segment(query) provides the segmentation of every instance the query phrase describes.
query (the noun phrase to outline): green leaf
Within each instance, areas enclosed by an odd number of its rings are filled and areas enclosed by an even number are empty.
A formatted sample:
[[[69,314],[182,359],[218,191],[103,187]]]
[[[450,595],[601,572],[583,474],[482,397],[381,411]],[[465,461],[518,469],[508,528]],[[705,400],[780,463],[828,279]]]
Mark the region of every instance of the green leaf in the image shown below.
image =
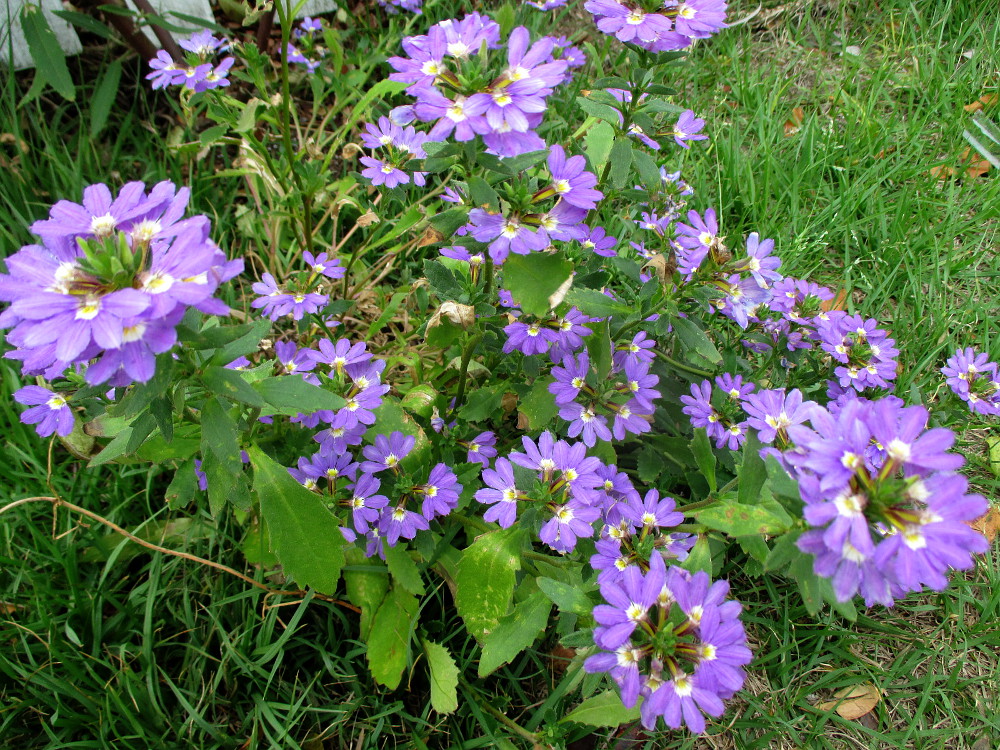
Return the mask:
[[[345,559],[347,563],[343,571],[347,600],[361,608],[360,629],[360,638],[367,642],[374,617],[389,590],[389,576],[387,566],[376,557],[367,558],[362,550],[353,546],[345,548]]]
[[[593,101],[585,97],[577,97],[577,102],[580,108],[589,115],[590,115],[611,124],[617,124],[621,115],[616,109],[609,105]]]
[[[457,689],[460,671],[447,648],[439,644],[426,640],[421,640],[430,672],[431,694],[431,706],[437,712],[443,714],[453,713],[458,707]]]
[[[560,720],[562,722],[570,721],[597,727],[616,727],[622,724],[640,720],[640,709],[638,704],[631,708],[627,708],[623,705],[619,692],[614,690],[610,690],[587,699]]]
[[[462,286],[456,278],[453,272],[437,260],[424,260],[423,271],[432,290],[441,300],[455,300],[464,292]]]
[[[84,13],[62,10],[53,10],[52,14],[68,22],[73,25],[92,33],[104,39],[109,40],[114,38],[114,33],[104,24],[92,17]]]
[[[495,418],[499,412],[504,394],[508,388],[505,384],[495,386],[478,388],[470,394],[466,404],[459,411],[459,416],[470,422],[475,422]]]
[[[695,513],[697,521],[712,529],[721,531],[731,536],[737,537],[761,534],[771,535],[787,531],[789,527],[785,519],[766,508],[758,505],[749,505],[741,504],[731,499],[724,499]]]
[[[703,535],[699,535],[697,541],[681,565],[682,568],[691,572],[703,571],[707,573],[711,576],[713,571],[712,556],[709,541],[707,537]]]
[[[686,352],[706,361],[713,366],[722,361],[722,357],[718,350],[705,331],[689,318],[678,318],[670,320],[674,330]]]
[[[599,122],[588,130],[584,138],[584,150],[595,173],[600,176],[609,159],[614,142],[614,128],[609,122]]]
[[[38,75],[51,85],[63,98],[71,101],[75,100],[75,87],[67,65],[65,57],[58,40],[39,6],[31,3],[23,5],[20,14],[22,30]]]
[[[254,469],[254,488],[259,498],[261,513],[268,525],[272,547],[287,574],[303,587],[308,586],[328,595],[335,592],[344,560],[343,548],[344,544],[337,520],[330,512],[321,498],[303,487],[289,474],[288,470],[263,453],[257,446],[251,446],[248,450]]]
[[[515,585],[515,572],[520,568],[521,532],[519,526],[483,534],[464,552],[458,567],[455,583],[455,600],[457,608],[469,631],[481,642],[496,626],[509,609]]]
[[[662,181],[658,165],[651,155],[642,149],[637,148],[633,148],[633,161],[638,171],[642,182],[649,188],[660,185]]]
[[[596,290],[573,287],[567,294],[565,301],[569,304],[576,307],[585,314],[596,317],[607,317],[615,315],[624,316],[630,315],[635,309],[615,300]]]
[[[430,447],[430,443],[423,429],[403,409],[398,401],[394,397],[386,396],[380,406],[374,410],[376,421],[366,433],[365,437],[369,442],[373,442],[377,434],[389,435],[395,431],[415,437],[414,445],[410,452],[402,462],[403,467],[409,470],[416,470],[423,467],[426,463]]]
[[[519,410],[527,418],[528,430],[533,432],[541,429],[551,422],[559,412],[559,408],[555,403],[555,396],[549,392],[548,387],[554,380],[551,376],[536,379],[527,394],[519,400]]]
[[[717,460],[706,431],[704,428],[696,428],[691,443],[691,450],[701,473],[709,484],[710,490],[713,494],[717,490],[716,465]]]
[[[528,255],[511,254],[506,261],[503,268],[503,284],[524,312],[530,315],[544,316],[552,308],[559,304],[558,292],[571,277],[573,272],[573,263],[559,254],[532,253]]]
[[[165,492],[164,501],[171,510],[186,507],[193,500],[197,486],[197,480],[194,468],[193,460],[187,460],[177,468],[172,479]]]
[[[482,208],[488,208],[496,211],[500,211],[500,200],[498,195],[494,189],[481,177],[473,175],[468,178],[469,196],[475,206]]]
[[[793,560],[803,555],[795,544],[802,532],[798,530],[793,530],[779,537],[774,541],[774,545],[764,561],[764,570],[769,572],[781,570]]]
[[[220,463],[234,473],[241,469],[240,452],[236,424],[218,399],[213,397],[206,401],[201,413],[201,426],[202,430],[201,449],[203,456],[213,455]]]
[[[438,395],[437,391],[432,385],[424,383],[416,386],[410,389],[402,398],[400,402],[403,409],[409,412],[425,418],[432,417],[434,403]]]
[[[105,70],[95,88],[90,107],[90,134],[92,138],[98,136],[103,130],[107,123],[108,118],[117,95],[122,71],[122,63],[120,58],[112,61]]]
[[[217,366],[207,368],[202,378],[208,390],[218,396],[222,396],[254,407],[263,407],[265,402],[260,393],[251,386],[238,371]]]
[[[593,609],[593,604],[585,592],[578,587],[548,577],[538,577],[537,583],[540,590],[558,607],[561,612],[569,612],[580,615],[589,615]]]
[[[611,151],[610,158],[611,167],[610,172],[611,182],[616,189],[620,190],[628,184],[631,171],[633,149],[625,136],[615,141]]]
[[[761,445],[755,432],[751,431],[742,448],[743,454],[738,473],[739,478],[737,499],[739,503],[747,505],[755,504],[760,498],[762,489],[767,479],[767,471],[765,463],[759,454]]]
[[[423,594],[425,589],[418,567],[405,546],[400,545],[385,548],[385,555],[388,568],[395,582],[406,591],[414,595],[419,596]]]
[[[532,645],[538,636],[545,628],[552,605],[544,593],[539,591],[518,604],[512,611],[501,619],[495,629],[485,638],[477,675],[484,677],[510,661],[525,649]]]
[[[234,129],[238,133],[247,133],[257,125],[257,118],[256,114],[258,109],[266,104],[264,101],[254,98],[245,104]]]
[[[461,226],[467,223],[469,210],[463,207],[449,209],[438,213],[428,219],[430,224],[444,235],[446,239],[451,237],[455,231]]]
[[[376,682],[392,690],[398,687],[409,658],[409,647],[411,636],[419,605],[418,599],[412,595],[399,589],[392,589],[375,614],[367,644],[367,658],[372,675]]]
[[[809,555],[802,555],[793,560],[789,568],[788,574],[796,583],[806,608],[810,615],[815,616],[822,609],[823,603],[822,589],[820,580],[813,571],[813,557]]]
[[[347,402],[340,396],[304,381],[302,375],[293,374],[267,378],[256,383],[252,387],[258,391],[267,405],[275,409],[274,413],[291,414],[304,413],[308,414],[321,409],[336,410],[342,408]]]
[[[637,456],[637,473],[640,480],[647,484],[652,484],[664,470],[664,459],[658,450],[647,443],[642,449]]]
[[[591,365],[596,371],[599,383],[604,383],[610,372],[612,364],[612,345],[608,320],[589,325],[593,332],[585,339]]]

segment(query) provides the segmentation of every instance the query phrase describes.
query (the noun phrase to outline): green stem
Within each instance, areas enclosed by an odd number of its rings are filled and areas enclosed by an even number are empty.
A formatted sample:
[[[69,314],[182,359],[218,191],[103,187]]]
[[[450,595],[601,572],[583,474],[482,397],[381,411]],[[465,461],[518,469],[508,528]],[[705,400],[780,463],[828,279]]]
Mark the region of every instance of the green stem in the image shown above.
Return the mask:
[[[495,270],[493,260],[487,251],[486,256],[485,292],[488,298],[492,293],[494,281],[494,274]]]
[[[291,99],[289,73],[288,50],[293,19],[294,4],[290,1],[287,9],[282,0],[277,0],[275,4],[281,25],[281,71],[282,105],[280,110],[281,118],[282,140],[292,180],[302,199],[303,207],[302,227],[303,231],[303,247],[312,253],[313,249],[311,206],[311,197],[305,191],[298,173],[295,168],[296,158],[291,138]]]
[[[723,495],[736,486],[738,482],[738,477],[735,477],[705,499],[677,507],[675,510],[686,515],[693,511],[702,509],[711,505],[719,501]]]
[[[667,364],[676,369],[703,377],[711,377],[713,373],[678,362],[662,352],[658,350],[654,349],[654,354],[664,360]]]
[[[454,414],[462,405],[465,395],[467,380],[468,367],[475,350],[484,335],[480,333],[473,336],[469,341],[463,351],[460,366],[459,384],[454,407],[450,412],[450,416]]]
[[[526,729],[508,717],[488,702],[482,700],[473,686],[460,675],[459,679],[468,692],[474,699],[481,709],[490,714],[510,730],[522,738],[531,742],[535,746],[539,745],[540,739],[539,735]]]

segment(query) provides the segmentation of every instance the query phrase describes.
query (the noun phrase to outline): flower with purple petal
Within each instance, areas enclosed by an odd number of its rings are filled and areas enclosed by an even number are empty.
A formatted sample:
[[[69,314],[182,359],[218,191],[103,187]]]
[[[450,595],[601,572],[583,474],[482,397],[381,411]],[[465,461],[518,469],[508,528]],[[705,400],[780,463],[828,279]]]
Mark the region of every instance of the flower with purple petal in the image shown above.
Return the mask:
[[[69,435],[74,430],[75,420],[73,412],[65,396],[42,386],[25,386],[14,392],[13,397],[16,402],[29,407],[19,417],[23,424],[35,425],[36,433],[42,437],[48,437],[54,433],[61,436]]]

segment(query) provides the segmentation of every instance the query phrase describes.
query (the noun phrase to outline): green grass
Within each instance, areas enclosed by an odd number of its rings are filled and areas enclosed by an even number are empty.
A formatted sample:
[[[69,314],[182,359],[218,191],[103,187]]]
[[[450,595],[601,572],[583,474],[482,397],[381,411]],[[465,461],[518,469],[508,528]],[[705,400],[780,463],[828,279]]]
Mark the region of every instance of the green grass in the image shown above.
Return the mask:
[[[688,105],[709,121],[710,145],[687,154],[685,176],[698,191],[692,207],[717,206],[731,245],[750,230],[776,238],[786,271],[850,290],[849,306],[890,326],[903,353],[899,392],[930,403],[941,396],[936,373],[950,349],[969,344],[1000,354],[996,317],[1000,179],[939,180],[928,173],[933,166],[956,164],[969,118],[962,106],[997,88],[1000,65],[1000,11],[980,1],[841,3],[815,1],[767,4],[755,18],[701,45],[677,77]],[[425,671],[419,661],[399,692],[381,691],[370,681],[353,613],[319,600],[279,607],[242,582],[175,557],[155,555],[108,536],[107,530],[41,504],[18,508],[0,521],[0,735],[6,748],[280,748],[503,747],[498,723],[483,706],[493,705],[535,728],[566,707],[563,700],[545,701],[562,683],[544,643],[490,680],[473,680],[458,716],[442,719],[429,709]],[[870,609],[854,625],[829,615],[812,619],[785,582],[745,578],[733,562],[734,588],[747,603],[748,625],[757,655],[745,689],[705,741],[664,734],[636,742],[650,748],[727,748],[856,747],[970,748],[984,735],[1000,742],[1000,573],[995,553],[943,593],[912,597],[892,610]],[[0,256],[30,240],[26,229],[56,198],[76,196],[90,182],[188,178],[165,153],[170,123],[136,86],[123,86],[108,127],[97,141],[88,138],[88,106],[47,100],[15,111],[22,89],[8,76],[0,86],[0,127],[27,146],[1,144]],[[52,451],[19,421],[9,395],[19,386],[15,367],[0,359],[0,503],[53,490],[134,531],[190,516],[215,533],[173,534],[166,546],[240,567],[237,524],[188,511],[168,512],[161,503],[165,477],[143,466],[83,470],[57,446]],[[243,241],[226,212],[231,193],[205,170],[193,174],[194,205],[213,216],[227,245]],[[442,586],[426,605],[440,612],[433,634],[467,668],[477,656]],[[816,708],[840,688],[867,682],[884,695],[867,724]],[[985,439],[996,424],[974,419],[959,437],[982,490],[996,495],[997,482],[985,459]],[[784,126],[797,106],[806,114],[800,131],[788,137]],[[734,1],[732,19],[747,16],[758,4]],[[934,418],[952,422],[963,414],[940,404]],[[139,65],[125,74],[138,81]],[[842,54],[856,44],[861,55]]]

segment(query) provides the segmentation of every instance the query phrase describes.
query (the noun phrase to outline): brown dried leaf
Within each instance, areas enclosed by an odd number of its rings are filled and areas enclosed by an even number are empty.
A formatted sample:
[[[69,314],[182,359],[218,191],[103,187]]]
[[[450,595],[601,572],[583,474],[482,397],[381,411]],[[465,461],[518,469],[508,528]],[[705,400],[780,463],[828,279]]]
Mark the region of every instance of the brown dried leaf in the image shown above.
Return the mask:
[[[433,227],[428,225],[419,239],[417,243],[416,247],[420,248],[439,243],[443,241],[445,237],[442,233]]]
[[[851,687],[843,688],[834,694],[834,700],[824,702],[817,704],[817,708],[824,711],[835,709],[839,716],[849,720],[856,720],[872,711],[882,698],[881,694],[877,687],[870,683],[863,683]]]
[[[976,178],[987,174],[991,168],[991,164],[987,160],[980,158],[978,154],[973,152],[971,148],[966,148],[959,157],[959,166],[953,167],[942,165],[930,169],[929,174],[939,179],[960,178]]]
[[[0,614],[7,615],[13,615],[17,611],[18,607],[17,605],[8,602],[0,601]]]
[[[971,527],[985,536],[987,540],[991,543],[995,540],[1000,532],[1000,509],[992,506],[982,517],[968,523]]]
[[[360,227],[366,227],[379,222],[382,220],[370,209],[364,214],[358,218],[357,223]]]
[[[795,107],[792,111],[791,116],[784,125],[785,137],[791,136],[799,131],[804,121],[804,111],[802,107]]]
[[[529,429],[530,421],[528,416],[522,411],[518,411],[517,425],[517,429],[526,431]]]
[[[822,311],[827,312],[834,310],[846,310],[847,291],[846,288],[840,288],[833,299],[822,301],[820,305]]]
[[[1000,96],[996,93],[988,93],[990,94],[985,94],[975,101],[963,106],[963,108],[967,113],[972,113],[994,105],[1000,100]]]

